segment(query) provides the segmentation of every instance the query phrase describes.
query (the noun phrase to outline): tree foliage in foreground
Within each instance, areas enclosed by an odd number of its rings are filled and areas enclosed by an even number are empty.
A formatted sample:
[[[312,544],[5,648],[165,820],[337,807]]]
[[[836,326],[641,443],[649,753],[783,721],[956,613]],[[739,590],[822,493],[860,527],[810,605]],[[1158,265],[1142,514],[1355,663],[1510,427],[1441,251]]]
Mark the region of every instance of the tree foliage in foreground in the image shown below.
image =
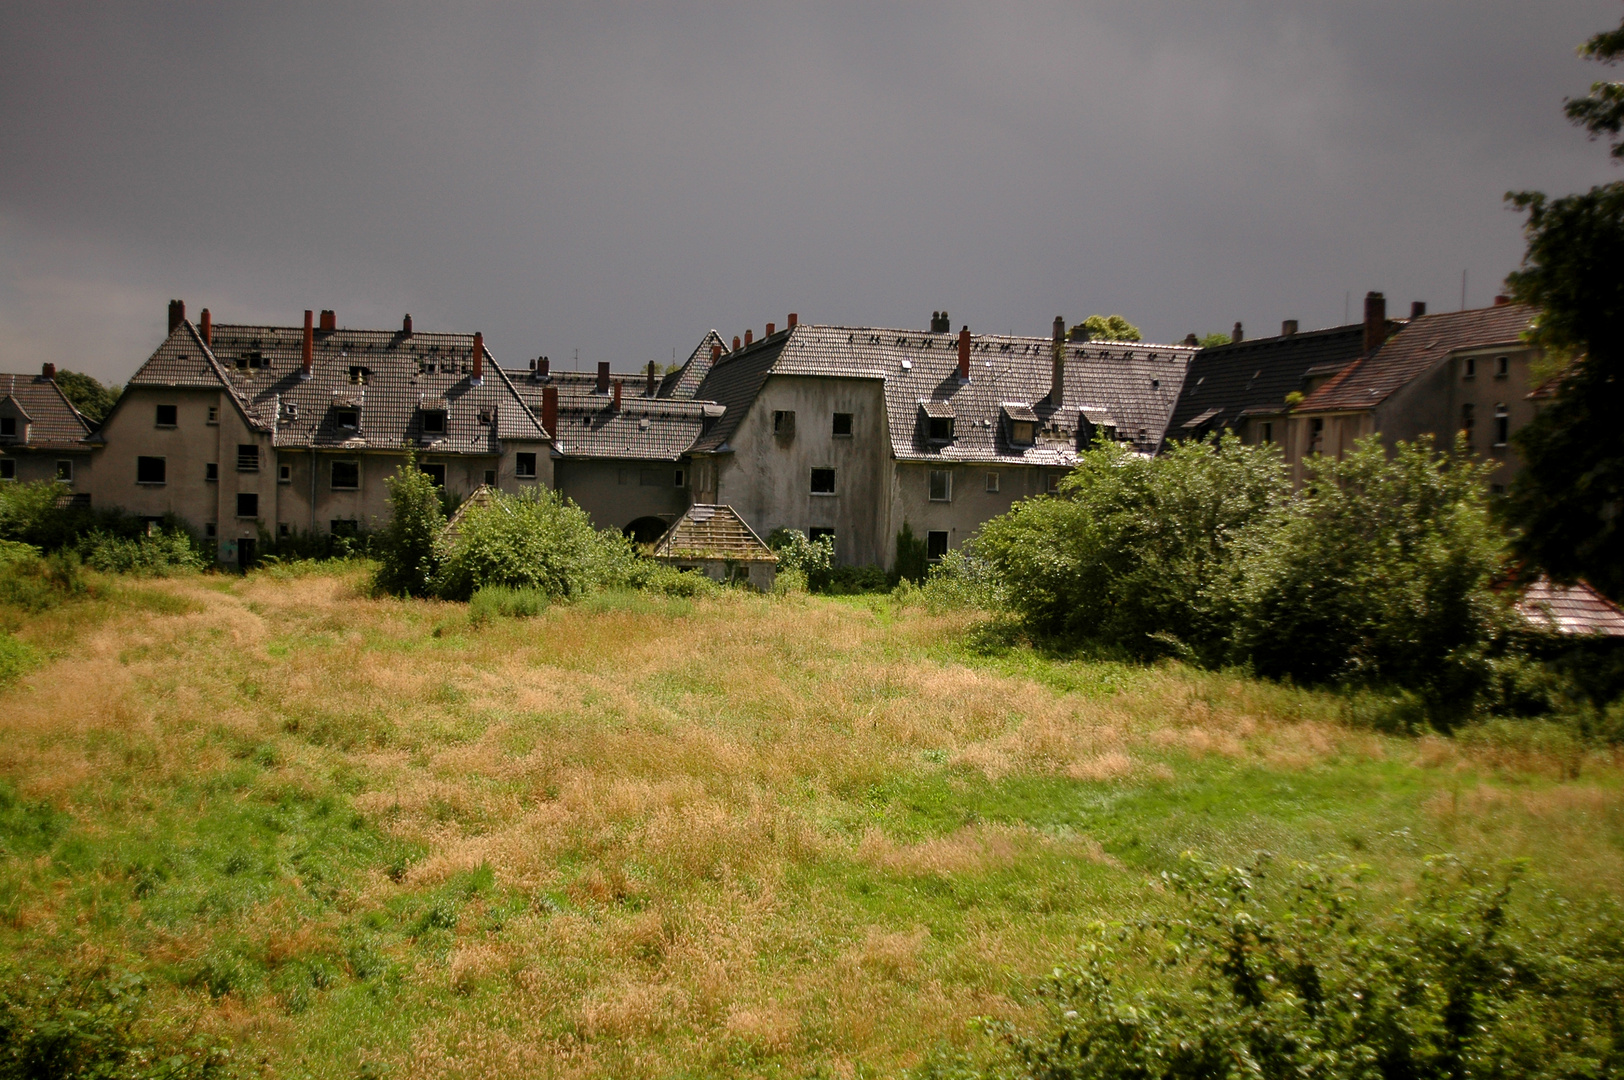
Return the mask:
[[[105,385],[90,375],[64,369],[57,372],[55,379],[58,387],[73,406],[94,424],[99,424],[108,415],[120,394],[120,386],[116,384]]]
[[[1556,896],[1531,904],[1514,905],[1515,874],[1499,876],[1434,859],[1417,898],[1389,912],[1363,891],[1356,876],[1299,868],[1276,887],[1265,860],[1246,868],[1212,867],[1191,861],[1183,872],[1162,875],[1176,902],[1177,913],[1104,933],[1078,963],[1058,968],[1044,990],[1052,1014],[1049,1029],[1036,1036],[1008,1035],[1024,1076],[1051,1080],[1576,1080],[1624,1074],[1624,928],[1615,904],[1580,912]]]
[[[1073,340],[1116,341],[1136,342],[1142,340],[1141,330],[1121,315],[1101,315],[1095,314],[1070,328],[1069,335]]]
[[[630,540],[616,530],[595,530],[586,512],[553,490],[531,490],[518,495],[496,494],[487,505],[469,507],[458,524],[456,540],[445,545],[434,580],[434,593],[444,600],[467,600],[478,590],[492,587],[537,590],[554,599],[578,597],[624,582],[637,557]]]
[[[1614,598],[1624,598],[1624,424],[1624,277],[1624,182],[1616,182],[1554,199],[1537,192],[1509,193],[1507,199],[1528,215],[1525,230],[1528,245],[1521,268],[1507,277],[1510,291],[1519,300],[1542,309],[1532,340],[1564,367],[1549,400],[1534,420],[1513,437],[1526,464],[1509,493],[1508,517],[1518,528],[1517,550],[1561,580],[1583,577]],[[1587,98],[1568,101],[1567,114],[1595,137],[1614,136],[1612,154],[1624,159],[1624,142],[1616,138],[1624,121],[1624,83],[1598,81]],[[1581,53],[1609,64],[1624,56],[1624,26],[1591,39]]]
[[[391,506],[390,522],[379,534],[376,542],[379,562],[374,579],[377,589],[393,595],[426,596],[431,594],[440,563],[439,544],[446,522],[439,489],[432,479],[416,466],[415,458],[409,458],[387,481]]]

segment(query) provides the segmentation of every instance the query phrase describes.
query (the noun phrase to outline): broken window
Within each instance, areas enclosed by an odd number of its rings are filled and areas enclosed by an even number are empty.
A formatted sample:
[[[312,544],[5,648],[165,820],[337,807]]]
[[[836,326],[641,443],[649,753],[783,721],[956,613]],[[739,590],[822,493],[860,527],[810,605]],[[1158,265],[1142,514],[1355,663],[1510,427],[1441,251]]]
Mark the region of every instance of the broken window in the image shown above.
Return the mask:
[[[446,431],[447,414],[445,410],[437,409],[428,409],[423,411],[422,418],[422,428],[425,434],[440,434]]]
[[[136,483],[141,484],[164,484],[166,472],[166,459],[162,457],[138,456],[137,461],[137,474]]]
[[[11,437],[15,437],[17,433],[16,419],[13,417],[0,417],[0,436]]]
[[[776,437],[785,438],[793,437],[795,429],[795,412],[780,410],[773,413],[773,433]]]
[[[835,470],[831,468],[812,468],[811,473],[811,479],[810,490],[812,494],[821,494],[832,495],[836,494],[835,481]]]
[[[438,486],[444,488],[446,480],[446,465],[437,463],[424,463],[419,465],[419,469],[431,479]]]
[[[237,471],[242,472],[257,472],[259,468],[259,448],[257,444],[238,444]]]
[[[853,413],[837,412],[833,414],[832,433],[833,437],[851,437],[853,433]]]
[[[949,534],[946,530],[927,531],[927,558],[933,562],[939,562],[949,551]]]
[[[1013,420],[1010,425],[1010,442],[1014,445],[1031,445],[1034,440],[1035,424],[1029,421],[1021,420]]]
[[[177,423],[177,417],[178,409],[176,405],[170,404],[158,404],[156,408],[156,427],[175,427]]]
[[[928,438],[931,443],[947,443],[953,441],[954,431],[954,417],[930,417],[928,423]]]
[[[370,378],[370,371],[366,366],[353,365],[349,367],[349,382],[353,385],[367,385]]]
[[[515,454],[515,473],[517,477],[531,479],[535,478],[537,474],[537,455],[532,452],[523,452]]]
[[[1273,427],[1272,422],[1263,422],[1261,425],[1261,435],[1260,442],[1266,445],[1273,443]]]
[[[242,518],[257,518],[259,513],[259,497],[257,493],[249,492],[239,492],[236,497],[236,516]]]
[[[331,466],[330,485],[333,490],[358,490],[360,473],[358,461],[332,461]]]
[[[686,486],[685,481],[686,480],[685,471],[681,469],[675,470],[674,487],[681,488]]]
[[[833,544],[836,536],[836,530],[829,527],[810,527],[807,534],[810,542],[817,543],[827,536]]]
[[[70,460],[58,460],[56,463],[56,479],[61,482],[71,483],[73,479],[73,462]]]
[[[930,470],[928,477],[928,497],[930,501],[951,501],[952,491],[952,475],[950,470]]]
[[[496,483],[496,470],[493,469],[484,471],[484,484],[490,487],[494,487]]]
[[[335,423],[338,428],[345,430],[357,430],[359,425],[359,410],[354,408],[341,408],[334,411]]]
[[[219,468],[218,463],[214,462],[205,463],[205,481],[218,481],[219,477]]]
[[[14,459],[4,458],[0,460],[0,480],[14,480],[16,476],[15,467],[16,463]]]

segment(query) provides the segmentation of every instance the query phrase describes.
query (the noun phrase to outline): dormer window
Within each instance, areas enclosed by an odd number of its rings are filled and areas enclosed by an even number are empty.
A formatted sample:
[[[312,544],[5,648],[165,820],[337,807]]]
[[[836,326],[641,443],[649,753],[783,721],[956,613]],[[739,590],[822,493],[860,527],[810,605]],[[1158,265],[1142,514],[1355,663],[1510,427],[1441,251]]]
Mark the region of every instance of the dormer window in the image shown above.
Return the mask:
[[[442,409],[425,409],[422,414],[422,429],[425,434],[445,434],[448,414]]]
[[[1023,403],[1013,402],[1004,402],[1001,410],[1005,419],[1008,442],[1013,446],[1031,446],[1035,441],[1038,418],[1030,406]]]
[[[0,417],[0,437],[15,438],[17,434],[17,426],[16,417]]]
[[[237,368],[241,370],[254,369],[261,369],[264,365],[262,353],[258,351],[250,351],[239,356],[236,361]]]
[[[359,426],[359,410],[355,408],[339,408],[334,411],[335,426],[343,430],[357,430]]]
[[[938,400],[929,400],[920,402],[920,410],[928,443],[932,446],[941,446],[951,443],[954,439],[955,411],[951,402]]]
[[[954,436],[954,418],[930,417],[929,422],[929,441],[933,443],[945,444],[951,442]]]

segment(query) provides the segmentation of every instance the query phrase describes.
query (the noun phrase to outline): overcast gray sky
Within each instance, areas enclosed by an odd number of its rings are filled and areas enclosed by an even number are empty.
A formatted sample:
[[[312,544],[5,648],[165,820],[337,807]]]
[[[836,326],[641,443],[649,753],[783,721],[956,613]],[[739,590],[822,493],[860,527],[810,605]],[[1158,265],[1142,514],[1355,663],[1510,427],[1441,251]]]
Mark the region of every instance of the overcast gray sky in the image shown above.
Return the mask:
[[[391,327],[409,310],[421,330],[481,330],[503,364],[538,355],[627,366],[685,356],[708,327],[729,336],[797,311],[805,321],[923,327],[940,306],[974,330],[1046,333],[1052,317],[1120,311],[1163,342],[1244,323],[1253,337],[1296,317],[1305,328],[1342,322],[1345,298],[1380,288],[1393,306],[1458,307],[1464,268],[1470,305],[1486,304],[1521,254],[1520,218],[1501,204],[1506,189],[1571,190],[1624,175],[1561,117],[1561,102],[1607,70],[1577,60],[1574,47],[1624,15],[1619,0],[1250,0],[956,3],[673,3],[387,4],[53,3],[0,3],[0,368],[31,371],[42,359],[121,381],[157,346],[170,296],[227,321],[299,322],[303,308],[336,308],[341,326]]]

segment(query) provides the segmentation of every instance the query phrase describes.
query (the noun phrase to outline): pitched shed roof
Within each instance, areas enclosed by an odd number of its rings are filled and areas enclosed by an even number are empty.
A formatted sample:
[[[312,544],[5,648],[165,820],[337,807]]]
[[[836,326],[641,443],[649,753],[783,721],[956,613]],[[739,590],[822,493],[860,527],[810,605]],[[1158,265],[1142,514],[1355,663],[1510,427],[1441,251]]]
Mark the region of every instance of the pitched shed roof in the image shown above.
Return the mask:
[[[83,440],[91,433],[89,424],[67,399],[55,381],[38,374],[0,374],[0,400],[10,398],[27,421],[16,436],[0,439],[0,445],[23,446],[58,449],[83,448]]]
[[[1541,577],[1528,586],[1517,605],[1517,611],[1535,627],[1565,635],[1598,635],[1612,637],[1624,637],[1624,610],[1583,582],[1568,586],[1555,585],[1547,578]]]
[[[1412,320],[1372,355],[1349,365],[1312,393],[1295,408],[1298,412],[1367,409],[1377,404],[1460,349],[1518,345],[1537,313],[1533,307],[1519,304],[1506,304],[1482,309],[1426,315]]]
[[[215,324],[207,345],[190,322],[184,320],[130,381],[129,386],[221,387],[229,392],[255,429],[271,432],[276,447],[329,447],[353,450],[414,448],[433,454],[495,454],[501,440],[544,440],[548,436],[486,348],[483,379],[476,383],[472,375],[474,335],[337,329],[314,334],[312,378],[301,378],[303,327]],[[446,410],[444,432],[425,432],[422,421],[424,410]],[[359,429],[340,427],[335,409],[359,408]]]
[[[1304,382],[1310,372],[1328,365],[1337,370],[1360,357],[1363,347],[1363,324],[1354,324],[1288,335],[1250,340],[1202,349],[1192,361],[1167,431],[1168,439],[1186,438],[1201,432],[1234,427],[1247,412],[1283,412],[1287,394],[1305,390]]]
[[[1049,403],[1052,340],[1041,337],[978,335],[971,338],[971,379],[962,384],[957,377],[957,334],[910,330],[801,324],[721,358],[697,392],[728,407],[722,419],[695,449],[718,449],[724,445],[769,375],[799,375],[880,380],[884,386],[893,452],[898,459],[925,460],[1006,461],[1012,463],[1070,465],[1075,459],[1075,431],[1080,410],[1112,415],[1120,437],[1148,453],[1160,444],[1194,348],[1119,342],[1065,343],[1065,389],[1059,407]],[[1034,446],[1010,446],[999,419],[1005,403],[1024,403],[1034,410],[1044,430]],[[932,445],[918,420],[921,406],[932,411],[947,402],[955,419],[954,440],[946,445]]]
[[[694,504],[689,507],[654,546],[653,556],[664,560],[683,561],[724,560],[735,562],[776,562],[776,556],[742,518],[728,505]]]

